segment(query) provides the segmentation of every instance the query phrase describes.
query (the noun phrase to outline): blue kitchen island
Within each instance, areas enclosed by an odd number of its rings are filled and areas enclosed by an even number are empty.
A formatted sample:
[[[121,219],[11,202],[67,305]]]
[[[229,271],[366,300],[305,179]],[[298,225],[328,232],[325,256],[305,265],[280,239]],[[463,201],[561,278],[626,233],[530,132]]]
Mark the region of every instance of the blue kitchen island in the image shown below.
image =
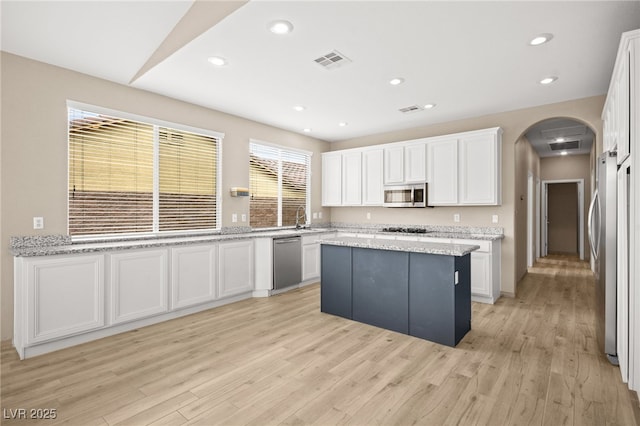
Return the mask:
[[[470,254],[480,246],[468,245],[345,237],[337,237],[321,241],[321,311],[327,313],[454,347],[471,328]]]

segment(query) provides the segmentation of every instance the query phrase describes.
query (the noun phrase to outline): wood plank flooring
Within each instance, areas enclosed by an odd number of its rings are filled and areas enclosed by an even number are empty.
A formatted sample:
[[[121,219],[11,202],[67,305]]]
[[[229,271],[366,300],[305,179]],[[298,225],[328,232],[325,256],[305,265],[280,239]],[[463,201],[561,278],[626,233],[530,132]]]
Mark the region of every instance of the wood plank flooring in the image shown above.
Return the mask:
[[[568,257],[554,256],[540,260],[519,285],[517,298],[501,298],[495,305],[473,304],[472,330],[455,349],[320,313],[318,284],[265,299],[252,299],[19,362],[9,342],[2,342],[1,361],[2,424],[38,424],[32,420],[10,420],[8,409],[56,408],[58,418],[39,422],[48,425],[263,425],[408,424],[431,425],[639,425],[640,413],[636,396],[621,382],[618,369],[610,365],[599,352],[595,338],[594,283],[587,264]]]

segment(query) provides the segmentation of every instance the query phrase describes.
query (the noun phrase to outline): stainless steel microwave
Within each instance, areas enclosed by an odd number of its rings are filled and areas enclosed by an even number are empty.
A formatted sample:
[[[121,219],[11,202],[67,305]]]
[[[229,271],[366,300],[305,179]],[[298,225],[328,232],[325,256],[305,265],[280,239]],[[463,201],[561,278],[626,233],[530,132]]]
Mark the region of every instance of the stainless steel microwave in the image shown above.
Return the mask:
[[[385,186],[383,204],[384,207],[428,207],[427,196],[428,183],[424,183],[422,184],[416,184],[397,186]]]

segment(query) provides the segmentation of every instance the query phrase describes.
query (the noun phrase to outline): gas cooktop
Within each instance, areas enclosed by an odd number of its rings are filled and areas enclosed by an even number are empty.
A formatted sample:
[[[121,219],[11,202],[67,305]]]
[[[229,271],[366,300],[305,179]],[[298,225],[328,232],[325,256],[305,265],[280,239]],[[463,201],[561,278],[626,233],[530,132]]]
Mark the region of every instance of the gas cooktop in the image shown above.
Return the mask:
[[[399,227],[387,227],[382,229],[383,232],[387,232],[408,233],[427,233],[432,232],[434,231],[429,231],[423,228],[419,228]]]

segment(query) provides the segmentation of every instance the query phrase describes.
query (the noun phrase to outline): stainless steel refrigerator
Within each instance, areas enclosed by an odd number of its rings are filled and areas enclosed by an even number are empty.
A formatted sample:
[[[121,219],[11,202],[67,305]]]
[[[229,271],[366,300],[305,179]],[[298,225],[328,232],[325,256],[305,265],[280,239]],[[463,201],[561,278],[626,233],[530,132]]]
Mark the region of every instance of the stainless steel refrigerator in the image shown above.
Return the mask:
[[[617,169],[616,152],[604,152],[598,158],[596,164],[596,187],[589,210],[588,227],[591,252],[594,262],[594,271],[596,278],[596,298],[597,320],[596,328],[598,343],[612,364],[618,365],[617,354],[616,330],[617,322],[616,310],[617,304],[617,268],[616,261],[617,239]]]

